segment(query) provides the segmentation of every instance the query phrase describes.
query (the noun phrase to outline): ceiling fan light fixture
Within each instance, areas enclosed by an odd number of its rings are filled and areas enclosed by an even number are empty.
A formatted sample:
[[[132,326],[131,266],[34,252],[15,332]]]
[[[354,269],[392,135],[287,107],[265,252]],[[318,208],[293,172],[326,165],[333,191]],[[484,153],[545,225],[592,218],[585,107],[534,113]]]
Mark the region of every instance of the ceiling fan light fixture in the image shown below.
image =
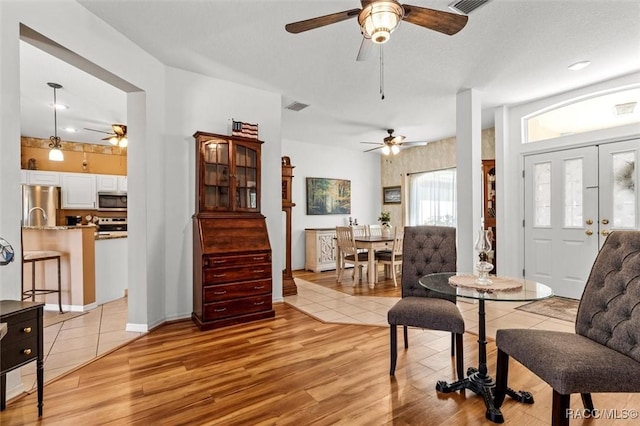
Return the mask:
[[[119,146],[123,148],[127,147],[128,143],[128,141],[127,137],[122,137],[119,142]]]
[[[112,136],[114,137],[109,138],[109,141],[112,145],[117,146],[119,143],[119,138],[116,136]]]
[[[61,140],[57,133],[57,113],[56,90],[62,88],[61,84],[50,82],[46,84],[53,89],[54,101],[53,100],[54,122],[54,136],[50,136],[50,141],[49,147],[51,148],[49,152],[49,160],[54,161],[64,161],[64,156],[61,149]]]
[[[381,149],[381,152],[385,155],[389,155],[391,151],[391,150],[388,145],[384,145]]]
[[[398,2],[394,1],[379,1],[370,3],[362,9],[358,16],[358,20],[363,36],[370,39],[377,44],[382,44],[388,41],[392,32],[397,28],[404,15],[404,9]]]
[[[398,153],[400,150],[398,146],[394,144],[394,145],[391,146],[391,151],[393,154],[394,155],[398,154]]]

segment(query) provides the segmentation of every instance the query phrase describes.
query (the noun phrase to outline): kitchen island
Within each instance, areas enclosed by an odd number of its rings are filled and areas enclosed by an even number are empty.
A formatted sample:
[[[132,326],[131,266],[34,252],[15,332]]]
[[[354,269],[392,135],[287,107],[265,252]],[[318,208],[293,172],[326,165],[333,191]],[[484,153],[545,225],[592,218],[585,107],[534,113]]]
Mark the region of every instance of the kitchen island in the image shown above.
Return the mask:
[[[82,312],[96,307],[96,284],[95,279],[96,273],[95,232],[96,228],[93,224],[82,226],[65,226],[23,227],[23,251],[30,251],[52,250],[62,253],[61,262],[61,290],[63,310]],[[35,268],[36,282],[40,288],[55,288],[57,284],[57,267],[54,261],[23,264],[24,289],[30,288],[31,267]],[[45,310],[57,309],[57,295],[53,294],[35,296],[37,301],[45,302]]]

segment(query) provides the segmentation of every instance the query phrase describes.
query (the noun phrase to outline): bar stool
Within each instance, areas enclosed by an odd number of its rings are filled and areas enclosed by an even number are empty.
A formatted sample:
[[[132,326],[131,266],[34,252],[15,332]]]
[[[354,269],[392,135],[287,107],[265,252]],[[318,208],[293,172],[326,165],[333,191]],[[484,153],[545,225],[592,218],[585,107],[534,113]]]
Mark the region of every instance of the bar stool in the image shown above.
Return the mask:
[[[53,293],[58,293],[59,312],[63,314],[61,296],[61,260],[62,253],[57,251],[49,250],[25,251],[23,253],[23,263],[32,263],[32,275],[31,290],[24,290],[22,300],[30,298],[35,301],[35,295],[43,295]],[[57,269],[58,283],[57,290],[53,289],[36,288],[35,281],[35,274],[36,262],[46,261],[49,260],[57,260]]]

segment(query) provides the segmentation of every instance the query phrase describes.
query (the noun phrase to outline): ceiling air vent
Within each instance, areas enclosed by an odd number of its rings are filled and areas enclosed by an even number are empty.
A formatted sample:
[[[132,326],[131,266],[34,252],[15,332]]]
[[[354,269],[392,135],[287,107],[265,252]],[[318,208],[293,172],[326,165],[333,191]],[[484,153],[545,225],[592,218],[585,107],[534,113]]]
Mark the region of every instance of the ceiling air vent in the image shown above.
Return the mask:
[[[294,100],[294,102],[286,106],[285,109],[291,110],[294,111],[300,111],[303,109],[307,108],[309,105],[299,102],[295,102]]]
[[[448,5],[448,8],[456,13],[468,15],[471,12],[482,6],[491,0],[460,0],[452,3]]]

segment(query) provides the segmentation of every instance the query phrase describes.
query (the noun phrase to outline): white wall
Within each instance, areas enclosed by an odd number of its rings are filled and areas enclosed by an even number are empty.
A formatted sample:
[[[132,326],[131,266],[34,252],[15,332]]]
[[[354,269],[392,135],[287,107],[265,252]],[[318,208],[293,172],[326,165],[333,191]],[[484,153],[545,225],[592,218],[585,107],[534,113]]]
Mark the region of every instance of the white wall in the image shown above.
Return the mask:
[[[167,303],[165,309],[167,319],[190,316],[192,309],[192,216],[195,212],[195,142],[193,135],[197,130],[221,134],[229,134],[228,124],[230,119],[259,124],[259,138],[264,141],[261,151],[262,166],[261,211],[266,219],[272,251],[273,269],[273,301],[282,300],[282,288],[283,250],[281,214],[281,171],[280,167],[281,99],[279,94],[260,90],[174,68],[167,68],[166,98],[167,102],[167,130],[165,147],[167,162],[165,181],[165,195],[168,201],[167,216],[166,245],[168,254],[165,267]]]
[[[294,270],[304,268],[305,260],[305,228],[332,228],[338,226],[348,225],[349,216],[357,219],[359,224],[375,224],[382,209],[380,174],[380,159],[379,154],[362,152],[312,144],[293,140],[283,140],[282,149],[282,155],[290,157],[294,175],[292,187],[292,194],[293,202],[297,205],[292,210],[292,266]],[[351,180],[351,214],[341,215],[306,215],[306,177],[318,177]]]
[[[640,72],[613,79],[524,104],[511,107],[501,107],[496,110],[496,169],[498,173],[497,186],[497,203],[508,208],[498,208],[497,227],[501,231],[497,233],[501,274],[521,277],[524,266],[524,234],[522,223],[524,217],[523,182],[521,175],[523,168],[525,154],[582,146],[592,145],[602,141],[622,140],[640,135],[640,124],[635,124],[583,133],[534,143],[522,144],[522,118],[540,110],[580,97],[629,85],[637,85],[640,80]]]

